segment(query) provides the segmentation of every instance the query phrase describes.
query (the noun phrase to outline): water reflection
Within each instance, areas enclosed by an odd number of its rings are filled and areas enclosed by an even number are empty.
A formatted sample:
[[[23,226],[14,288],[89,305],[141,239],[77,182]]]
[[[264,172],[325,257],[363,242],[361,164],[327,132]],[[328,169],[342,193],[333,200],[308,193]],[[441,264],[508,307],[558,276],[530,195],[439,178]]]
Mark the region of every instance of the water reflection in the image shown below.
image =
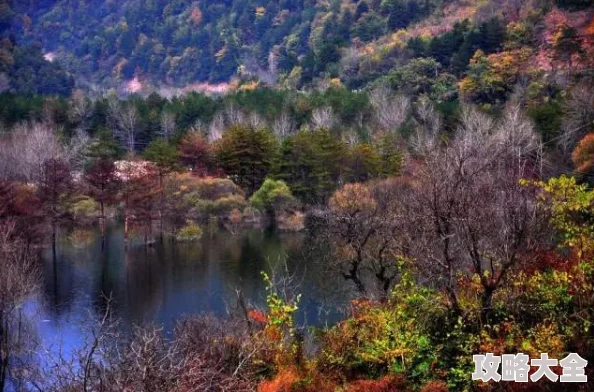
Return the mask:
[[[247,302],[254,306],[263,306],[265,301],[265,288],[260,273],[285,266],[297,283],[297,291],[303,294],[297,323],[319,326],[334,322],[343,316],[339,308],[348,301],[349,291],[342,279],[322,267],[316,254],[307,245],[307,238],[300,234],[277,234],[258,231],[246,231],[238,235],[220,232],[194,243],[176,243],[166,240],[150,248],[144,247],[142,243],[133,241],[125,248],[122,228],[114,227],[109,230],[104,245],[98,235],[84,246],[75,246],[63,243],[58,247],[56,261],[52,260],[51,251],[45,255],[44,268],[45,281],[43,295],[39,302],[42,321],[40,331],[42,337],[60,336],[66,339],[80,339],[75,336],[85,321],[103,312],[106,296],[112,296],[115,315],[122,321],[122,328],[128,328],[132,325],[153,322],[163,325],[166,331],[171,331],[175,321],[187,315],[201,313],[212,313],[223,317],[236,303],[236,290],[241,290]]]

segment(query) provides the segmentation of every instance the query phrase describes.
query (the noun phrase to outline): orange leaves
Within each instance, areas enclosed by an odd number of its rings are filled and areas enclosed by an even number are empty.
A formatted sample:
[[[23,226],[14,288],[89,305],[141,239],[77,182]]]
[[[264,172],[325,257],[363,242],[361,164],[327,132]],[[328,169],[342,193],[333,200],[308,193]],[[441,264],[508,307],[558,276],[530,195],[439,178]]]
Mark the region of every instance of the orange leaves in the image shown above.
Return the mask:
[[[585,33],[587,35],[594,35],[594,16],[587,27],[586,26]]]
[[[406,384],[404,377],[395,375],[388,375],[376,380],[357,380],[341,387],[337,386],[329,377],[318,372],[309,373],[307,378],[302,377],[297,369],[293,367],[289,367],[280,371],[272,380],[265,381],[260,384],[258,388],[258,392],[329,392],[339,390],[347,392],[390,392],[407,391]],[[433,388],[424,388],[423,391],[428,392],[438,392],[447,391],[447,389]],[[430,383],[429,385],[437,387],[441,383]]]
[[[447,392],[450,390],[449,389],[445,383],[441,381],[432,381],[428,383],[421,389],[421,392]]]
[[[493,73],[502,77],[503,79],[508,80],[514,77],[530,70],[529,61],[533,54],[533,50],[527,47],[517,49],[489,55],[489,66]]]
[[[517,80],[521,77],[532,76],[537,71],[533,63],[534,53],[532,49],[528,47],[521,47],[516,49],[508,50],[486,56],[480,49],[475,53],[471,60],[468,75],[459,84],[460,92],[468,98],[475,100],[486,97],[491,100],[502,96],[510,87],[516,84]]]
[[[374,210],[377,205],[371,191],[367,185],[359,183],[355,183],[353,184],[348,184],[334,193],[329,202],[330,209],[334,212],[352,215],[362,211]]]
[[[574,164],[577,171],[584,173],[591,171],[594,166],[594,133],[589,133],[579,142],[572,154],[572,160]]]
[[[406,391],[404,379],[401,377],[390,375],[391,376],[386,376],[378,380],[359,380],[352,383],[346,388],[345,392],[391,392]]]
[[[263,381],[258,387],[257,392],[332,392],[341,390],[331,378],[326,374],[313,370],[309,371],[305,375],[295,367],[289,367],[282,370],[271,380]],[[368,391],[376,391],[372,389]]]
[[[258,392],[290,392],[294,390],[293,387],[295,383],[299,380],[299,377],[294,369],[285,369],[278,373],[278,374],[274,379],[261,383],[258,388]]]
[[[247,315],[249,319],[258,323],[262,324],[266,324],[268,321],[267,316],[261,311],[255,309],[251,309],[253,310],[248,311]]]

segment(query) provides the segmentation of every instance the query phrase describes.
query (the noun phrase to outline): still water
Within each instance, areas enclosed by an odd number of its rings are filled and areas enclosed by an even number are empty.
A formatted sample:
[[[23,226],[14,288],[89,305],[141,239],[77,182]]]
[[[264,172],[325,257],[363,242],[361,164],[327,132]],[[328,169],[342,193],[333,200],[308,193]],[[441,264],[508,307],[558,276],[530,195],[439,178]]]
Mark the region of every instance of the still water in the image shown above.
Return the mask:
[[[319,251],[313,251],[307,236],[295,233],[273,233],[256,230],[245,231],[235,235],[228,232],[218,232],[211,235],[205,234],[199,242],[183,243],[164,240],[147,249],[141,241],[132,241],[125,248],[122,228],[114,227],[109,230],[103,247],[99,235],[93,236],[86,244],[75,246],[64,241],[58,246],[55,261],[50,250],[45,254],[43,291],[36,303],[39,335],[46,344],[58,344],[64,347],[75,347],[84,340],[85,324],[103,313],[106,297],[111,297],[114,314],[120,321],[120,328],[126,330],[135,325],[150,323],[161,325],[166,333],[170,333],[178,320],[188,316],[207,313],[223,317],[237,306],[237,290],[241,290],[248,306],[264,307],[266,292],[260,271],[275,271],[277,275],[290,275],[296,292],[302,295],[296,322],[302,326],[323,326],[334,323],[342,317],[342,311],[351,294],[347,284],[336,273],[329,270],[320,262]]]

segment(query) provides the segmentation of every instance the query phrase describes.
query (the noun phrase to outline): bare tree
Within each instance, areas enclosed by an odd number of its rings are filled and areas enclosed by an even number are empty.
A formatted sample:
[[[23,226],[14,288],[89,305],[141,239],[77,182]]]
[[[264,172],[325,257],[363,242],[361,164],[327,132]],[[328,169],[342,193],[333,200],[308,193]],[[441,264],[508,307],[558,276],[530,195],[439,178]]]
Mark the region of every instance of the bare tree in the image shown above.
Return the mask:
[[[251,127],[255,129],[261,129],[266,127],[267,125],[266,121],[258,114],[254,112],[251,112],[247,119],[247,124]]]
[[[0,143],[0,175],[9,179],[14,179],[29,182],[37,182],[40,178],[44,162],[50,159],[61,159],[66,157],[66,152],[57,135],[57,131],[54,125],[50,123],[30,123],[26,122],[17,124],[12,131],[1,136]]]
[[[263,80],[267,85],[273,86],[277,83],[278,79],[278,53],[279,47],[274,47],[270,52],[268,58],[268,68],[266,76]]]
[[[594,131],[594,87],[590,84],[576,86],[572,89],[568,98],[564,106],[564,116],[562,126],[562,133],[559,139],[559,145],[566,153],[570,153],[582,137],[589,132]]]
[[[329,106],[319,108],[315,108],[312,112],[311,125],[313,129],[332,129],[336,122],[336,118],[334,114],[333,109]]]
[[[405,242],[402,236],[400,245],[395,239],[394,234],[403,221],[401,206],[405,204],[395,204],[396,196],[404,197],[407,192],[408,186],[404,181],[392,180],[387,182],[372,184],[347,184],[330,198],[328,219],[318,236],[328,241],[333,248],[328,260],[331,267],[337,269],[346,280],[351,281],[362,295],[379,297],[385,299],[398,276],[397,257],[403,253],[397,248]]]
[[[40,271],[37,257],[28,250],[24,243],[15,237],[15,226],[13,222],[5,220],[0,223],[0,279],[0,391],[4,391],[10,379],[19,379],[19,365],[25,366],[19,363],[19,357],[27,349],[27,345],[33,340],[27,334],[25,328],[27,320],[22,308],[25,301],[38,289],[40,278]]]
[[[539,208],[534,191],[520,184],[520,179],[534,177],[538,139],[530,123],[515,106],[509,109],[500,124],[471,108],[465,108],[459,129],[451,140],[429,150],[414,167],[415,191],[410,198],[403,200],[409,213],[404,215],[408,221],[403,234],[414,236],[415,241],[407,243],[406,255],[415,260],[419,270],[428,280],[446,291],[453,309],[458,310],[457,280],[472,271],[479,276],[482,289],[483,320],[486,321],[490,312],[493,293],[504,283],[510,271],[519,264],[528,262],[541,247],[548,243],[540,238],[546,235],[543,211]]]
[[[208,131],[208,140],[212,142],[220,139],[222,136],[225,129],[225,118],[224,114],[219,112],[214,117],[209,126]]]
[[[374,111],[375,120],[380,128],[383,130],[392,132],[398,130],[405,122],[410,114],[411,104],[410,99],[402,95],[393,95],[387,86],[380,86],[371,91],[370,96],[370,101]]]
[[[341,136],[345,143],[349,145],[354,146],[360,143],[360,139],[361,139],[359,134],[355,129],[351,128],[347,128],[347,129],[341,132]]]
[[[414,150],[418,152],[429,151],[436,147],[437,145],[442,124],[441,117],[433,105],[427,97],[421,97],[418,101],[413,112],[414,118],[416,123],[415,132],[411,140],[411,144]]]
[[[160,123],[161,127],[160,134],[165,140],[169,140],[173,134],[176,128],[176,117],[174,113],[168,112],[164,112],[161,114]]]
[[[91,102],[82,90],[77,90],[73,92],[73,93],[68,103],[69,105],[69,109],[68,114],[71,121],[77,124],[77,129],[84,131],[88,129],[90,117],[91,117],[93,108]]]
[[[120,141],[126,148],[128,153],[132,155],[134,154],[136,145],[136,137],[139,130],[138,128],[140,117],[136,107],[133,102],[127,102],[121,103],[114,97],[110,97],[108,100],[108,113],[110,121],[113,127],[114,137]]]
[[[69,162],[70,166],[73,171],[82,172],[88,159],[88,150],[91,144],[91,139],[86,131],[82,129],[78,129],[75,134],[64,147],[66,160]]]
[[[290,135],[294,132],[296,126],[294,122],[290,116],[284,110],[279,117],[275,121],[272,128],[276,136],[280,138],[283,138]]]
[[[359,50],[355,46],[351,46],[344,49],[340,61],[341,76],[342,75],[349,77],[357,76],[356,75],[360,67],[361,60],[363,56]]]
[[[246,123],[246,116],[244,112],[233,104],[225,106],[224,114],[225,122],[226,126],[241,125]]]
[[[92,326],[83,345],[70,355],[56,354],[56,348],[49,348],[42,355],[49,364],[48,369],[40,373],[34,382],[39,390],[54,392],[69,390],[116,392],[126,390],[144,391],[148,392],[186,390],[222,392],[227,391],[255,391],[254,364],[255,354],[264,351],[250,336],[244,319],[230,318],[223,321],[207,316],[184,320],[177,326],[174,339],[166,339],[161,329],[153,326],[135,327],[129,337],[117,333],[118,320],[112,320],[109,301],[103,313]]]

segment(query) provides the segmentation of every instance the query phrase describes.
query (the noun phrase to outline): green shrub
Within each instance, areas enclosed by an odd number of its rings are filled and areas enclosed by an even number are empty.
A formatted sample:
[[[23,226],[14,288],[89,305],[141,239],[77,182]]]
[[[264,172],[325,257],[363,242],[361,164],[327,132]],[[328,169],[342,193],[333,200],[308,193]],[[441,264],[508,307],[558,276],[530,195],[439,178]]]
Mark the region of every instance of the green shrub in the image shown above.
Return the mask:
[[[201,227],[194,223],[189,223],[177,232],[176,237],[177,241],[196,241],[200,239],[203,235],[203,231]]]
[[[254,193],[250,200],[251,204],[259,210],[268,211],[273,211],[284,208],[290,203],[294,201],[294,198],[289,187],[284,181],[267,178],[258,191]]]
[[[70,209],[76,220],[87,219],[91,218],[98,214],[99,210],[99,206],[97,202],[91,198],[86,196],[84,196],[79,199],[73,203]]]

